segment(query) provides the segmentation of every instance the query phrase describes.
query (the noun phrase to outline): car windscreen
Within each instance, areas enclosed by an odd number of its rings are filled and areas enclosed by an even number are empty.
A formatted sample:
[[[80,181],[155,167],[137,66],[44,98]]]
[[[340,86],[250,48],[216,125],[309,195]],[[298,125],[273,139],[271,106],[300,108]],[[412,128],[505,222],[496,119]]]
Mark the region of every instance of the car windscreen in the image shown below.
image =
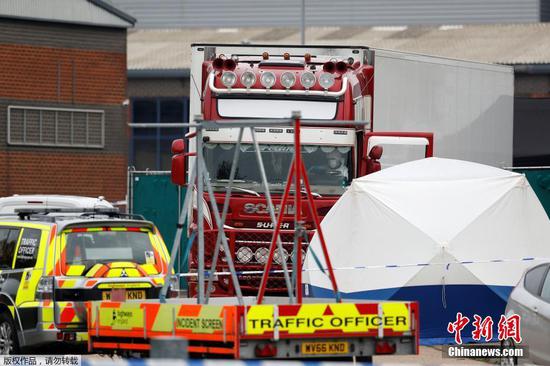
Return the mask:
[[[98,263],[105,264],[116,262],[131,262],[137,264],[155,264],[155,252],[151,240],[150,231],[137,228],[126,228],[122,229],[106,228],[99,229],[74,229],[64,233],[65,247],[65,266],[83,265],[87,270]]]

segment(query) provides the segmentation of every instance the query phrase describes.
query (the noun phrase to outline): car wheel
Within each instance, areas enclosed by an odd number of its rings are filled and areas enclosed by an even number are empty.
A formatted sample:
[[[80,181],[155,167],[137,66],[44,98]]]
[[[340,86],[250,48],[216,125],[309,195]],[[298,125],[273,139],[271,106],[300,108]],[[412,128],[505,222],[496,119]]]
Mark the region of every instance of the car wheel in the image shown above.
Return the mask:
[[[517,365],[518,363],[518,358],[515,356],[510,356],[506,357],[502,356],[500,358],[500,365],[502,366],[506,366]],[[509,338],[502,341],[500,349],[501,349],[501,356],[504,349],[509,349],[511,350],[516,348],[515,345],[514,341]]]
[[[8,312],[0,313],[0,354],[5,355],[19,354],[19,348],[17,336],[17,331],[15,325],[11,317]]]

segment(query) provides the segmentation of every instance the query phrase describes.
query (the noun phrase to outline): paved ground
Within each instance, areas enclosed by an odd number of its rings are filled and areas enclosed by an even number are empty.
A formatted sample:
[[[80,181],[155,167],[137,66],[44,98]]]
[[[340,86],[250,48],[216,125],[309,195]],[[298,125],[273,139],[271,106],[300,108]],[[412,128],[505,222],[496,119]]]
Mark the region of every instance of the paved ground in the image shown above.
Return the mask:
[[[459,364],[464,365],[489,365],[490,363],[486,361],[467,359],[443,358],[442,346],[420,346],[420,350],[419,355],[407,356],[375,356],[373,359],[374,364],[398,364],[421,365],[455,365]]]
[[[447,365],[486,365],[495,364],[496,362],[490,362],[482,360],[466,359],[459,359],[443,358],[442,353],[442,346],[420,346],[420,355],[408,356],[375,356],[372,362],[376,365]],[[70,353],[75,354],[84,353],[87,351],[79,347],[71,348],[63,347],[55,348],[53,349],[49,349],[50,352],[47,351],[43,353],[48,353],[65,354]],[[118,360],[121,358],[117,356],[113,358],[96,354],[83,354],[84,359],[105,361]]]
[[[420,354],[416,356],[375,356],[373,360],[374,365],[397,365],[401,364],[416,365],[490,365],[490,363],[471,359],[457,359],[443,358],[441,346],[420,346]],[[82,357],[87,359],[108,361],[112,359],[105,356],[95,355],[86,355]],[[115,360],[119,358],[116,356]]]

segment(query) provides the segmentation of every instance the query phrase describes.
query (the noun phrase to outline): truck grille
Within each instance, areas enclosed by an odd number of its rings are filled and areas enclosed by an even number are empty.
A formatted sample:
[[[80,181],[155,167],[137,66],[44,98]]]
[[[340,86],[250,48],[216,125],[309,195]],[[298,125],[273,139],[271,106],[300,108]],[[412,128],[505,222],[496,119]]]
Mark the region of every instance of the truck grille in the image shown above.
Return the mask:
[[[268,258],[269,250],[273,233],[273,230],[253,230],[245,229],[241,230],[229,229],[225,230],[234,263],[238,272],[243,271],[263,271]],[[294,231],[288,231],[281,230],[281,239],[283,246],[283,255],[282,257],[277,249],[274,254],[273,270],[282,269],[282,259],[286,260],[288,267],[291,268],[294,256],[293,249]],[[257,294],[258,289],[261,281],[262,274],[243,274],[238,276],[240,285],[244,294]],[[287,293],[286,285],[284,279],[284,274],[271,274],[268,279],[267,294],[283,294]],[[211,261],[217,238],[218,230],[207,230],[204,235],[205,245],[205,263],[207,267],[211,265]],[[196,239],[193,248],[189,267],[195,270],[196,266],[197,250]],[[218,264],[218,271],[225,270],[226,261],[223,254],[219,257]],[[304,259],[308,243],[302,243],[302,257]],[[310,241],[314,232],[308,232],[308,237]],[[231,286],[229,281],[222,281],[227,282],[229,287]]]

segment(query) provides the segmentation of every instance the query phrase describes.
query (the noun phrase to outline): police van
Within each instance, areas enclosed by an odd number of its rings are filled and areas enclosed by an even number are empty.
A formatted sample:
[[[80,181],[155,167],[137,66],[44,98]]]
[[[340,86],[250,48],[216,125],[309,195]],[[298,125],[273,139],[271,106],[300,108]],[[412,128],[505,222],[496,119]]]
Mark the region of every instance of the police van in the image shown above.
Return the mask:
[[[154,224],[139,217],[119,213],[117,209],[111,207],[59,208],[51,207],[16,208],[13,213],[0,213],[0,354],[17,354],[23,348],[58,341],[86,341],[87,322],[85,302],[90,300],[135,299],[158,298],[168,267],[169,255],[159,231]]]

